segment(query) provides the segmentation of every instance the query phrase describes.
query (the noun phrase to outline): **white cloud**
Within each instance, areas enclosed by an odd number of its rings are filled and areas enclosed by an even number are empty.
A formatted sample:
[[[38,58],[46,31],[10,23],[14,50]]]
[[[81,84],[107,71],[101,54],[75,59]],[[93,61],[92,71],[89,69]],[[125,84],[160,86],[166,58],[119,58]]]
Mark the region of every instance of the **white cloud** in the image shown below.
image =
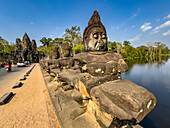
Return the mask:
[[[53,35],[50,35],[51,38]]]
[[[167,19],[170,18],[170,13],[169,15],[163,18],[163,19]]]
[[[134,42],[140,40],[140,38],[141,34],[138,35],[131,39],[129,39],[130,42]]]
[[[133,26],[132,24],[131,28],[135,28],[134,24]]]
[[[152,35],[158,33],[158,31],[154,31],[149,34]]]
[[[133,18],[137,16],[138,16],[139,12],[140,12],[140,8],[139,7],[136,11],[136,12],[131,13],[133,14],[132,17]]]
[[[170,30],[168,30],[168,31],[162,34],[164,36],[170,35]]]
[[[149,25],[152,24],[148,22],[144,24],[139,28],[144,32],[152,28],[153,27]]]
[[[170,20],[166,21],[163,25],[162,23],[160,26],[158,26],[151,31],[157,31],[163,28],[170,26]]]

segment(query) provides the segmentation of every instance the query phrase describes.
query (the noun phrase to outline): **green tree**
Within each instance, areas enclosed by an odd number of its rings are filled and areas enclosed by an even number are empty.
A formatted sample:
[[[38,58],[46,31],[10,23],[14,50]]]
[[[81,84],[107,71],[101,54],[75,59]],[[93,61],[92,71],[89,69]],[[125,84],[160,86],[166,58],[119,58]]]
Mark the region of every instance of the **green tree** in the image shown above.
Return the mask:
[[[39,41],[42,42],[43,46],[47,46],[48,48],[49,45],[52,40],[53,39],[49,38],[48,39],[45,37],[44,37]]]
[[[73,25],[71,29],[66,28],[68,29],[65,29],[65,34],[63,36],[65,41],[67,41],[72,45],[74,52],[74,56],[75,54],[75,46],[79,44],[80,44],[80,43],[82,39],[80,31],[80,27],[74,26]]]
[[[124,41],[123,45],[125,46],[129,46],[131,44],[130,41]]]
[[[156,47],[157,45],[158,55],[161,55],[162,54],[162,50],[166,47],[166,45],[160,42],[155,42]]]
[[[64,41],[64,39],[62,38],[55,38],[51,43],[55,45],[56,46],[60,47]]]
[[[11,50],[11,45],[10,47],[9,42],[3,39],[1,39],[0,44],[1,44],[0,47],[1,50],[0,53],[4,55],[7,54],[9,54]]]

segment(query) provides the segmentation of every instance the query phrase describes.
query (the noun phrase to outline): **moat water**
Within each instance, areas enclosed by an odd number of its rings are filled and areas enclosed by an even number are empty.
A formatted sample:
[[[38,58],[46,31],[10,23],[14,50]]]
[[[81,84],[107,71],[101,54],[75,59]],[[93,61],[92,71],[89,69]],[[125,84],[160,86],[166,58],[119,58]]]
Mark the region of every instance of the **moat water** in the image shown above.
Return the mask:
[[[157,102],[156,106],[139,124],[145,128],[170,128],[170,56],[162,56],[156,61],[149,61],[144,59],[140,59],[127,62],[129,67],[129,70],[126,72],[122,74],[122,79],[127,79],[141,86],[142,86],[154,94],[157,100]]]

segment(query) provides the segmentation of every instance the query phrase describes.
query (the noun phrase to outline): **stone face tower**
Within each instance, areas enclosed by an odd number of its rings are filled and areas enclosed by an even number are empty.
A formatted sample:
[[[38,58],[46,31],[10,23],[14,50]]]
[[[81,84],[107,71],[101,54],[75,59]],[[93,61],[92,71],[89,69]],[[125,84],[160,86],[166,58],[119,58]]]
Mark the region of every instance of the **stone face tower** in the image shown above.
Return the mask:
[[[16,47],[17,47],[13,55],[11,56],[15,56],[11,58],[15,59],[15,62],[22,60],[23,61],[38,62],[38,55],[36,41],[34,40],[33,39],[31,43],[29,36],[28,38],[28,36],[26,32],[23,37],[22,42],[18,37],[16,40]]]
[[[103,25],[100,20],[100,17],[97,11],[95,10],[93,14],[88,23],[88,25],[85,29],[83,34],[84,50],[85,51],[107,51],[107,35],[105,27]]]

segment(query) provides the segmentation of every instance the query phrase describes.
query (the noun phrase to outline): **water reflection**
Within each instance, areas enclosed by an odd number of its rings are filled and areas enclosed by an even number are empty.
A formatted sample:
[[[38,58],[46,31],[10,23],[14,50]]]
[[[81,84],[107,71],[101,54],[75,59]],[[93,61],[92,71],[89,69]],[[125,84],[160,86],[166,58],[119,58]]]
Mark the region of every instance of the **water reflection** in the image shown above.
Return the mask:
[[[124,79],[128,79],[137,84],[142,86],[147,89],[154,94],[158,101],[156,106],[155,109],[150,112],[140,124],[144,127],[147,128],[161,128],[166,128],[170,127],[170,99],[170,56],[162,56],[152,61],[148,59],[139,59],[128,61],[127,62],[129,68],[128,72],[122,74],[122,78]]]

